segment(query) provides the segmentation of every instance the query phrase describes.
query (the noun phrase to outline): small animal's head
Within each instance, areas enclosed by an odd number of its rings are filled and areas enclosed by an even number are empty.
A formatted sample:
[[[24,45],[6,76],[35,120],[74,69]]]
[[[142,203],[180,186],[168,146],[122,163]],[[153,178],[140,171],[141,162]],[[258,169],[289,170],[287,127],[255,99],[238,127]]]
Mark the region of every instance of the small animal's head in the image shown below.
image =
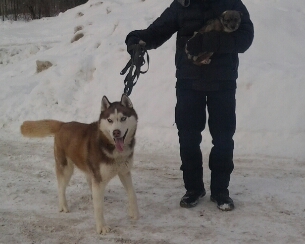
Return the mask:
[[[235,31],[239,28],[241,20],[241,13],[238,11],[232,10],[228,10],[224,12],[223,12],[220,18],[220,20],[222,23],[224,27],[224,31],[227,32],[231,32]]]
[[[136,132],[138,116],[134,109],[131,101],[127,95],[123,94],[120,101],[114,102],[111,103],[105,95],[102,99],[101,113],[99,120],[99,128],[102,134],[107,137],[110,142],[114,144],[116,148],[119,152],[123,151],[126,144],[134,143],[134,137]]]

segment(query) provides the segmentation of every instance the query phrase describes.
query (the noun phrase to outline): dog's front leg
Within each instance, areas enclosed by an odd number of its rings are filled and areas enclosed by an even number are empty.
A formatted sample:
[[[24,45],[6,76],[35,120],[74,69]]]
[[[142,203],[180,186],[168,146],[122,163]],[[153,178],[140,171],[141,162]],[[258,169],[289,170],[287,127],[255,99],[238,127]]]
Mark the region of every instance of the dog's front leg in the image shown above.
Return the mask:
[[[131,173],[129,170],[129,172],[122,174],[124,173],[120,173],[118,174],[121,181],[123,185],[127,192],[128,198],[128,208],[129,216],[133,218],[134,219],[138,219],[139,217],[139,212],[138,208],[136,195],[135,192],[132,181]]]
[[[108,232],[110,232],[110,227],[108,226],[106,226],[103,213],[104,207],[104,198],[106,183],[104,182],[96,182],[93,178],[92,183],[92,193],[94,209],[94,212],[96,224],[96,229],[98,234],[102,234],[104,235]]]

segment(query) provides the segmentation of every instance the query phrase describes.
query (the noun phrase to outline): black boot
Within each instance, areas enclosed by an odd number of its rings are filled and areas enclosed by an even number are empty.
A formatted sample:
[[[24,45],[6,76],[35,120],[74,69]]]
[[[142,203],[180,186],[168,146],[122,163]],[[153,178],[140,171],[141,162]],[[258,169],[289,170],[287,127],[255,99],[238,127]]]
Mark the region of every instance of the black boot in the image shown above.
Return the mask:
[[[210,200],[217,203],[217,206],[220,210],[225,211],[229,211],[233,210],[235,206],[233,201],[229,196],[229,194],[219,193],[218,194],[212,195],[210,196]]]
[[[198,203],[200,198],[204,197],[206,194],[206,192],[204,188],[203,190],[199,191],[187,191],[185,195],[181,198],[180,205],[181,207],[186,208],[190,208],[195,207]]]

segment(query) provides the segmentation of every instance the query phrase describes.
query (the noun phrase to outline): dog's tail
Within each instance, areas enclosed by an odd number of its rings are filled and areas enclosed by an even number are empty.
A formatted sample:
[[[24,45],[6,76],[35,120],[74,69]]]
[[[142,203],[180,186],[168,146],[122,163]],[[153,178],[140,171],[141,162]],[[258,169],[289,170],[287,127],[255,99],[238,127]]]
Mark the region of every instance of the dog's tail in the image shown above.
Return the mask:
[[[37,121],[24,121],[20,128],[21,132],[22,135],[26,137],[45,137],[54,135],[55,133],[59,131],[64,122],[59,121],[55,120],[39,120]]]

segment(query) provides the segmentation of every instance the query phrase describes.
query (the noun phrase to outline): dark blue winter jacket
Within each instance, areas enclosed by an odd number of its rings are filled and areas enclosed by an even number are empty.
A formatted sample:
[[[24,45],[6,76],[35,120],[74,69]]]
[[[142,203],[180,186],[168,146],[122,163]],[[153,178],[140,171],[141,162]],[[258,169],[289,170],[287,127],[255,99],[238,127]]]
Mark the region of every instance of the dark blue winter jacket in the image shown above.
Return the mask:
[[[243,53],[251,46],[254,35],[254,28],[247,9],[241,0],[174,0],[171,4],[147,29],[141,30],[136,30],[129,33],[126,38],[127,47],[140,39],[146,42],[146,49],[156,49],[169,39],[175,33],[177,33],[176,40],[176,49],[175,62],[176,68],[177,86],[183,88],[191,88],[201,90],[209,90],[209,84],[212,84],[212,88],[218,89],[220,84],[225,83],[229,88],[236,85],[236,80],[238,76],[238,66],[239,64],[238,53]],[[213,50],[208,50],[214,52],[210,64],[199,66],[192,63],[187,57],[185,50],[185,45],[188,39],[206,23],[210,19],[218,17],[226,10],[236,10],[242,12],[242,20],[239,29],[231,33],[215,32],[210,36],[210,40],[213,44]]]

